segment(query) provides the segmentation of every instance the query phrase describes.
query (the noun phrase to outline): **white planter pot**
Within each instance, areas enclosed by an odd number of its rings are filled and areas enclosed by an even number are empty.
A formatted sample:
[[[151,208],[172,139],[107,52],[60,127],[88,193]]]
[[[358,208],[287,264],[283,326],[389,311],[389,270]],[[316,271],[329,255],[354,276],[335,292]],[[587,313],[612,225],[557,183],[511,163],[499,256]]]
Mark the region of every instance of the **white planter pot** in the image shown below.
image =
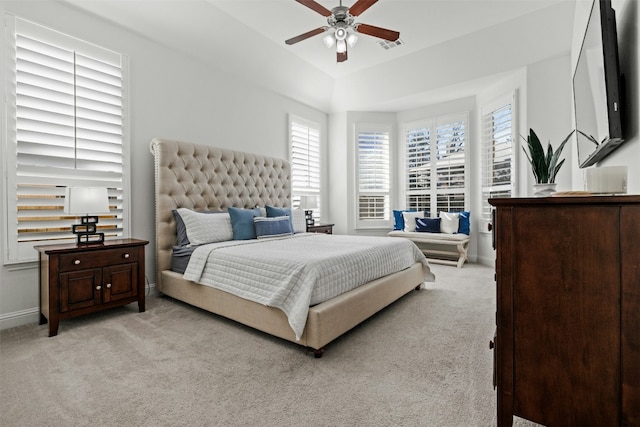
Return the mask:
[[[556,190],[556,183],[539,183],[537,184],[533,184],[534,192],[534,197],[550,197]]]

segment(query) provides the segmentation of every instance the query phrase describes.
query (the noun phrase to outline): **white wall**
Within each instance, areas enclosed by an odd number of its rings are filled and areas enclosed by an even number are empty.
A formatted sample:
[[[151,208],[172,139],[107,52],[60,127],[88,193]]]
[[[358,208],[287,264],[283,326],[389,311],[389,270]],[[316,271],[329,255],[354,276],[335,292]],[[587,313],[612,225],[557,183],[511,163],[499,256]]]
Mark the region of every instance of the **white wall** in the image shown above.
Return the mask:
[[[572,73],[569,56],[564,56],[535,63],[527,67],[527,114],[526,121],[527,127],[520,128],[520,134],[526,137],[530,127],[535,131],[544,147],[549,141],[555,150],[569,134],[574,127],[572,119],[572,84],[571,79]],[[556,178],[557,191],[566,191],[574,189],[571,177],[572,166],[578,162],[569,148],[576,143],[574,134],[564,148],[561,156],[565,161]],[[521,180],[520,196],[533,196],[532,184],[536,183],[530,167],[521,149],[518,153],[521,160],[522,170],[526,172],[526,180]]]
[[[58,2],[40,2],[34,8],[34,2],[1,1],[0,12],[8,12],[73,36],[128,55],[130,67],[131,181],[131,237],[149,240],[150,244],[146,248],[146,275],[151,283],[155,282],[154,253],[155,249],[154,238],[153,158],[148,149],[150,140],[155,137],[172,138],[284,158],[288,157],[287,113],[292,113],[316,122],[321,125],[322,145],[327,143],[328,117],[325,113],[216,70],[194,59],[190,58],[87,14]],[[4,328],[27,322],[37,321],[38,291],[37,265],[33,264],[0,267],[0,327]],[[6,88],[2,84],[0,90],[3,96]]]

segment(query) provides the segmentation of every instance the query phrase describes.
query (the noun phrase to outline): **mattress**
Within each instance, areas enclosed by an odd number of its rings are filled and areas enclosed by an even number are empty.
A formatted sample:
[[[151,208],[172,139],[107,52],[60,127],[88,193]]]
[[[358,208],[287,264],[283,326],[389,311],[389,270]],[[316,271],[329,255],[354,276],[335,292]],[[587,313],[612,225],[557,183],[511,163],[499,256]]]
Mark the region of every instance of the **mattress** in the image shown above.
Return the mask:
[[[264,305],[281,309],[287,316],[290,325],[299,340],[304,329],[309,306],[325,301],[373,280],[408,268],[419,261],[426,267],[424,281],[433,280],[426,258],[413,242],[405,239],[394,239],[383,237],[328,235],[311,233],[306,233],[287,237],[259,240],[222,242],[196,247],[184,274],[185,279],[216,288]]]

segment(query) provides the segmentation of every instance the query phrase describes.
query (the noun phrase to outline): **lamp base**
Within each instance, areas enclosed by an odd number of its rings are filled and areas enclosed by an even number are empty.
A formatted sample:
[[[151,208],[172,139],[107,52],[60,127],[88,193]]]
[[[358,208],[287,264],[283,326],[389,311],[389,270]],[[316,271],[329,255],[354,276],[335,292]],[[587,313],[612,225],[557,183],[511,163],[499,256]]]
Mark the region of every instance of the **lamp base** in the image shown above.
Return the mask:
[[[101,244],[104,243],[104,233],[96,233],[98,220],[98,216],[87,216],[89,215],[81,217],[81,223],[79,224],[72,225],[72,233],[77,235],[77,245]]]
[[[305,210],[305,218],[307,227],[315,225],[315,221],[313,217],[313,210]]]

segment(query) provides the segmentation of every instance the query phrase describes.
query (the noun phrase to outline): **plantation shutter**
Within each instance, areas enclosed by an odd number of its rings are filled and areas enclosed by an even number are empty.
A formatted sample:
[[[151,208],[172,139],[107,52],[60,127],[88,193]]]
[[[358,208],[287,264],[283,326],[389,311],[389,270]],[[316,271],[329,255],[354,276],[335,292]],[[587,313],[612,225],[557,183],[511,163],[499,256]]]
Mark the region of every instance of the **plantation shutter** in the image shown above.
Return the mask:
[[[465,210],[465,189],[466,159],[465,154],[466,132],[466,114],[455,117],[438,118],[437,123],[437,142],[435,148],[436,152],[434,156],[437,181],[437,190],[436,211],[455,212]]]
[[[515,132],[513,106],[514,94],[513,94],[487,105],[482,112],[482,144],[483,148],[482,171],[482,206],[481,219],[485,221],[491,221],[491,206],[488,202],[489,198],[511,197],[514,185],[513,143]]]
[[[321,183],[320,142],[320,132],[318,124],[291,115],[290,120],[290,156],[292,183],[292,204],[294,208],[300,207],[301,196],[315,196],[318,201],[318,208],[314,209],[314,217],[319,218],[321,210],[321,202],[320,197]]]
[[[390,129],[374,129],[369,126],[361,125],[357,133],[357,179],[358,177],[357,219],[360,226],[388,226],[390,214]]]
[[[426,215],[435,217],[439,211],[461,211],[465,210],[466,190],[466,156],[465,152],[467,113],[408,123],[404,125],[405,151],[405,184],[406,208],[411,210],[424,211]]]
[[[110,214],[100,215],[99,230],[109,237],[123,235],[123,73],[121,56],[16,18],[15,23],[15,82],[14,101],[10,107],[15,126],[15,134],[9,137],[15,151],[9,157],[14,159],[15,175],[10,178],[9,193],[15,195],[16,202],[9,210],[9,260],[17,261],[35,258],[33,245],[45,241],[74,241],[75,236],[71,235],[71,225],[77,222],[75,217],[63,213],[65,186],[107,187],[109,196]]]
[[[430,210],[432,182],[431,143],[432,124],[429,122],[424,123],[413,123],[408,126],[405,131],[405,149],[406,171],[406,208],[410,210],[419,211],[426,211]]]

